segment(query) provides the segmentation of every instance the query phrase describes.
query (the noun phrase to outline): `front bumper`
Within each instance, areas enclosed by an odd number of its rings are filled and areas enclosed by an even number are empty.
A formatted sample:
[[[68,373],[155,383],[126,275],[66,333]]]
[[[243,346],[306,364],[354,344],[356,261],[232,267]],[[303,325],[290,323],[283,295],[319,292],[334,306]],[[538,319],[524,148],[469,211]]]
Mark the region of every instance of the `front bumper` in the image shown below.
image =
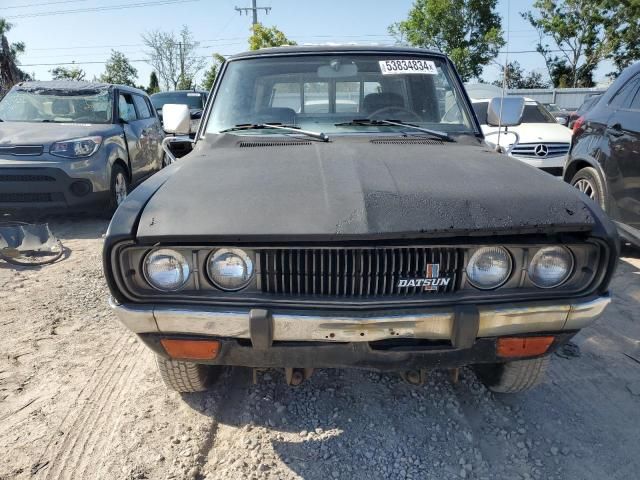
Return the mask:
[[[93,157],[82,160],[60,160],[40,159],[20,160],[0,158],[0,210],[29,210],[88,209],[104,206],[109,199],[109,181],[106,158],[100,152]]]
[[[324,313],[273,311],[259,309],[233,310],[145,305],[121,305],[111,298],[110,303],[120,321],[136,334],[175,334],[250,340],[254,346],[268,347],[275,342],[322,342],[333,343],[356,342],[362,343],[393,339],[417,339],[450,341],[453,346],[459,348],[471,347],[476,339],[541,332],[559,332],[576,331],[590,324],[598,318],[611,301],[608,295],[583,300],[469,306],[465,305],[424,309],[410,313],[369,314],[355,313],[351,315]]]

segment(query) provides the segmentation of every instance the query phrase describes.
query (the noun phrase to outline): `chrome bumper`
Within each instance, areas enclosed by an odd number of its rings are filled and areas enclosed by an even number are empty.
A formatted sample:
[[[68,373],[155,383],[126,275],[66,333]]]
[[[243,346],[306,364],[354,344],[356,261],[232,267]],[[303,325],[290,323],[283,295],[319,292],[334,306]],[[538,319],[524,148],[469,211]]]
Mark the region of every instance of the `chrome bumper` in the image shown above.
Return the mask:
[[[394,338],[416,338],[438,340],[453,339],[455,326],[459,313],[454,307],[424,309],[419,313],[400,315],[375,315],[331,316],[270,312],[272,340],[279,341],[366,342]],[[608,295],[585,301],[575,301],[553,304],[543,302],[522,304],[482,305],[474,307],[474,318],[477,314],[477,338],[540,332],[569,331],[581,329],[596,320],[611,301]],[[127,328],[136,333],[156,333],[187,334],[250,339],[250,310],[225,310],[209,308],[178,308],[160,305],[152,306],[122,306],[110,298],[110,304],[119,319]]]

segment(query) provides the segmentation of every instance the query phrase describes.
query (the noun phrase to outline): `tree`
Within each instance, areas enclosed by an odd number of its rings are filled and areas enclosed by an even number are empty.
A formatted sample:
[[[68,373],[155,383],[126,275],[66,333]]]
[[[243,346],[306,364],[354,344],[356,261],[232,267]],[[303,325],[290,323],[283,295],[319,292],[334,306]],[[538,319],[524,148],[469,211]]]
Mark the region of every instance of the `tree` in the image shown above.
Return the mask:
[[[143,42],[149,50],[147,52],[148,62],[154,69],[162,81],[165,90],[176,89],[179,85],[191,85],[196,75],[205,65],[204,59],[196,53],[200,43],[195,41],[187,26],[184,26],[177,36],[174,32],[153,31],[142,35]]]
[[[53,80],[66,80],[81,81],[85,80],[85,71],[77,67],[65,68],[67,67],[59,66],[49,71],[51,74]]]
[[[112,49],[112,53],[105,66],[105,72],[101,75],[100,80],[106,83],[120,84],[124,85],[135,86],[135,82],[137,78],[137,70],[130,63],[126,56],[122,53]]]
[[[521,89],[544,88],[549,88],[549,82],[544,81],[541,74],[533,71],[526,74],[524,70],[516,60],[512,62],[509,62],[498,80],[492,82],[492,84],[501,87],[503,86],[504,77],[506,72],[506,88],[511,89]]]
[[[208,91],[211,89],[216,79],[220,69],[225,60],[223,56],[217,53],[213,54],[213,62],[210,68],[205,72],[204,77],[202,81],[202,88]]]
[[[149,84],[148,88],[146,90],[149,95],[151,95],[160,91],[159,83],[157,75],[155,71],[152,71],[150,75]]]
[[[272,27],[266,27],[259,22],[251,27],[251,35],[249,38],[249,50],[257,50],[262,48],[275,47],[286,45],[297,45],[295,41],[288,39],[285,34],[274,26]]]
[[[554,86],[585,87],[593,86],[593,72],[601,61],[609,58],[616,65],[618,72],[634,60],[640,58],[640,48],[637,39],[640,34],[640,0],[630,0],[623,2],[611,0],[536,0],[533,4],[535,11],[527,11],[520,14],[538,31],[539,39],[536,49],[543,57]],[[561,55],[551,55],[557,51]]]
[[[32,77],[18,68],[18,56],[26,51],[24,42],[14,42],[10,44],[6,35],[11,29],[13,25],[0,18],[0,97],[15,84],[21,81],[28,80]]]
[[[412,45],[424,48],[436,49],[449,55],[455,64],[464,82],[474,77],[479,77],[484,66],[490,63],[498,54],[504,43],[501,26],[501,17],[496,11],[497,0],[415,0],[407,19],[389,26],[389,32],[400,41],[405,41]]]

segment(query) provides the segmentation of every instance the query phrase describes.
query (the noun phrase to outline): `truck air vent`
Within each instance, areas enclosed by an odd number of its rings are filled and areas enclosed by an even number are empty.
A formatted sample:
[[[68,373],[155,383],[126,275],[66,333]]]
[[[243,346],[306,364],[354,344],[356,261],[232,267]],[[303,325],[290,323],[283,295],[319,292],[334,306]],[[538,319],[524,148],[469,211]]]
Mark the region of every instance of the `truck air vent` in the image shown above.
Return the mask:
[[[442,145],[443,143],[441,140],[425,138],[419,138],[397,137],[393,137],[391,138],[382,138],[372,139],[370,142],[373,144],[379,144],[398,145],[402,144],[419,145]]]
[[[310,145],[313,143],[309,141],[293,141],[280,140],[276,141],[258,141],[254,142],[246,141],[239,142],[239,148],[258,147],[276,147],[295,146]]]

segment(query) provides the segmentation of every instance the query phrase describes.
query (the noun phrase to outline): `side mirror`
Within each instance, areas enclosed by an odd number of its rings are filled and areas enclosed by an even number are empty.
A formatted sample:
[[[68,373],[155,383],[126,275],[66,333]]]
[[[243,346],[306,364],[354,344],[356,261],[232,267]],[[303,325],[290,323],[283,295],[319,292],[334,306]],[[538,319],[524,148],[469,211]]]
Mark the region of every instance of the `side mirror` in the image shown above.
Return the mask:
[[[555,117],[556,120],[558,124],[566,125],[566,121],[567,119],[563,117]]]
[[[493,97],[489,103],[487,115],[487,123],[491,126],[515,126],[520,124],[522,119],[525,104],[524,97]]]
[[[190,131],[190,112],[188,106],[183,104],[165,104],[162,109],[162,117],[163,129],[168,133],[172,133],[178,135],[189,135]]]

